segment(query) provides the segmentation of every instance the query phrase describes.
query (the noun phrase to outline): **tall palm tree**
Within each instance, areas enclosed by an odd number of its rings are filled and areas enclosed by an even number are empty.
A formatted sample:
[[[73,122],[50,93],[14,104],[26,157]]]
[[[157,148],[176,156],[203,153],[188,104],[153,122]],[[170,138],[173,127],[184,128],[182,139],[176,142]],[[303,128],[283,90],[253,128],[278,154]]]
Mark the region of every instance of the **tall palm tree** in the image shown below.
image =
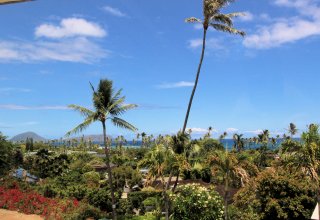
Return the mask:
[[[116,219],[116,204],[112,182],[112,175],[110,163],[110,141],[107,140],[106,129],[106,124],[107,120],[111,121],[115,126],[133,131],[137,130],[133,125],[122,119],[119,117],[127,111],[136,107],[138,105],[130,104],[125,104],[125,96],[121,96],[121,89],[114,93],[113,85],[112,81],[105,79],[101,79],[97,89],[94,88],[90,82],[93,93],[93,101],[94,111],[87,108],[76,105],[69,105],[69,107],[79,112],[83,116],[85,117],[84,121],[66,134],[66,136],[70,136],[72,134],[81,132],[94,122],[101,122],[103,129],[103,134],[105,150],[109,185],[111,193],[112,201],[112,213],[113,219]]]
[[[34,1],[32,0],[0,0],[0,5],[8,4],[19,3],[30,1]]]
[[[221,13],[221,9],[225,7],[234,0],[203,0],[203,19],[199,19],[194,17],[187,18],[185,22],[194,23],[201,23],[203,26],[203,40],[202,51],[199,64],[193,89],[190,98],[183,127],[182,132],[183,133],[185,132],[193,100],[194,95],[196,90],[203,61],[205,52],[206,38],[208,28],[211,27],[218,31],[226,32],[232,34],[244,36],[245,32],[237,30],[238,29],[233,28],[233,23],[232,18],[243,15],[242,13],[235,13],[225,14]]]

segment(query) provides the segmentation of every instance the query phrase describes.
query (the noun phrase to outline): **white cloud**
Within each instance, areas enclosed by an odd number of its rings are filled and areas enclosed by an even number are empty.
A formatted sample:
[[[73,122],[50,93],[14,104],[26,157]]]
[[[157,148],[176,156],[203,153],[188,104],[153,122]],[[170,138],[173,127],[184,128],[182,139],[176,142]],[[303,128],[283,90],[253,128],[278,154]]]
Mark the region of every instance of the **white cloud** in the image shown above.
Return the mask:
[[[60,25],[56,26],[48,24],[43,24],[36,28],[35,33],[35,37],[43,37],[50,38],[50,40],[41,40],[37,39],[31,42],[21,41],[0,41],[0,61],[5,62],[20,61],[25,62],[48,61],[80,62],[83,63],[92,63],[104,58],[108,55],[109,51],[103,49],[93,41],[88,39],[91,37],[103,37],[107,35],[106,31],[102,29],[99,25],[81,18],[66,18],[61,20]]]
[[[67,110],[70,109],[66,106],[27,106],[11,104],[6,104],[8,105],[0,105],[0,110]]]
[[[127,15],[119,10],[119,9],[111,7],[112,6],[106,6],[102,9],[105,9],[103,10],[110,14],[118,17],[126,17]]]
[[[35,35],[38,37],[56,38],[74,37],[78,36],[93,37],[104,37],[107,35],[106,31],[97,24],[86,20],[81,18],[67,18],[61,20],[60,25],[56,26],[51,24],[43,24],[36,28]]]
[[[239,129],[235,128],[227,128],[226,131],[228,133],[234,133],[239,131]]]
[[[20,61],[24,62],[45,61],[57,61],[74,62],[91,63],[106,57],[109,52],[101,48],[96,44],[83,37],[79,37],[74,39],[66,39],[59,41],[54,42],[50,41],[21,42],[5,41],[0,41],[0,62]]]
[[[320,35],[320,8],[316,5],[310,0],[277,0],[273,3],[280,7],[287,7],[291,8],[296,9],[299,14],[300,15],[289,18],[280,18],[276,20],[273,24],[264,26],[258,29],[256,33],[249,35],[243,42],[244,46],[251,48],[262,49],[266,49],[280,46],[287,43],[290,43],[313,36]]]
[[[194,86],[194,82],[180,81],[181,82],[171,83],[164,83],[160,85],[156,86],[159,88],[164,89],[177,88],[188,87],[192,87]]]
[[[295,19],[292,21],[282,22],[278,22],[269,27],[264,27],[259,30],[257,34],[249,35],[244,41],[244,45],[249,48],[264,49],[272,48],[273,47],[277,47],[284,44],[293,42],[312,36],[316,35],[320,35],[320,22],[309,21],[301,19]]]
[[[192,133],[197,134],[203,134],[208,133],[208,129],[202,128],[192,128],[191,127]],[[212,132],[217,133],[218,131],[216,129],[212,129]],[[187,130],[191,129],[189,128],[185,129]]]
[[[254,15],[248,11],[245,11],[243,16],[240,16],[238,17],[240,21],[247,22],[252,21],[254,19]]]

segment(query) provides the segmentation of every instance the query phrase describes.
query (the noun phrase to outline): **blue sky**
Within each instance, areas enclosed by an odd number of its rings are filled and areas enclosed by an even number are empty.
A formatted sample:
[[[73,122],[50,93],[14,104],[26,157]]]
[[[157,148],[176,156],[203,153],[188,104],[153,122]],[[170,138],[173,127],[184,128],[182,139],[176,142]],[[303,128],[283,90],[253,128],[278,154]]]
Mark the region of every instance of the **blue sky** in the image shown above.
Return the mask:
[[[25,131],[33,131],[47,138],[58,138],[82,121],[81,116],[65,107],[69,104],[76,104],[91,107],[91,93],[89,81],[96,85],[101,77],[113,80],[115,88],[122,88],[128,103],[138,104],[139,108],[127,113],[124,118],[148,134],[170,133],[178,131],[182,126],[188,101],[200,55],[202,31],[198,25],[186,24],[183,19],[191,16],[202,17],[202,0],[163,0],[159,1],[137,0],[71,0],[67,1],[47,0],[40,0],[28,3],[0,6],[0,131],[9,137]],[[247,136],[255,135],[263,129],[269,129],[272,134],[283,133],[290,122],[294,122],[302,132],[308,123],[319,123],[320,97],[319,76],[320,34],[320,5],[318,0],[269,0],[257,1],[240,0],[226,8],[223,12],[246,11],[246,16],[235,20],[236,27],[247,32],[247,36],[243,38],[209,30],[207,51],[188,126],[194,130],[194,134],[202,134],[211,125],[215,130],[214,137],[223,131],[243,133]],[[122,134],[130,137],[132,133],[112,127],[109,123],[108,132],[113,135]],[[100,124],[94,124],[84,134],[97,134],[101,132]]]

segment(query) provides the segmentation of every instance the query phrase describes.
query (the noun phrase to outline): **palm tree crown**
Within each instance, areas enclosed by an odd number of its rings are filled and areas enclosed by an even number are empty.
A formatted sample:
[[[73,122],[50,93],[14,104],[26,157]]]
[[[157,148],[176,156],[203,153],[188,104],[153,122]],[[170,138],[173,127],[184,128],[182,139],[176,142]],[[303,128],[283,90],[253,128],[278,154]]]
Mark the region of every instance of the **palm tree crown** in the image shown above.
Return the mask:
[[[138,105],[130,104],[125,104],[125,96],[121,96],[121,89],[115,93],[112,87],[112,81],[104,79],[101,79],[97,89],[96,89],[90,84],[93,91],[93,101],[94,111],[87,108],[72,104],[68,106],[77,111],[86,118],[85,119],[84,122],[80,124],[66,134],[67,137],[74,133],[78,133],[82,131],[88,127],[91,123],[98,121],[104,123],[109,119],[115,126],[127,129],[133,131],[137,130],[133,125],[124,120],[119,117],[128,110],[135,108]]]
[[[245,32],[233,28],[233,23],[232,18],[245,15],[243,14],[245,13],[237,13],[239,12],[226,14],[221,13],[221,9],[225,7],[230,3],[233,1],[231,0],[204,0],[203,3],[203,19],[192,17],[186,19],[186,22],[195,23],[195,22],[202,23],[205,30],[207,30],[209,26],[210,26],[219,31],[227,32],[233,34],[237,34],[243,36],[245,36]]]

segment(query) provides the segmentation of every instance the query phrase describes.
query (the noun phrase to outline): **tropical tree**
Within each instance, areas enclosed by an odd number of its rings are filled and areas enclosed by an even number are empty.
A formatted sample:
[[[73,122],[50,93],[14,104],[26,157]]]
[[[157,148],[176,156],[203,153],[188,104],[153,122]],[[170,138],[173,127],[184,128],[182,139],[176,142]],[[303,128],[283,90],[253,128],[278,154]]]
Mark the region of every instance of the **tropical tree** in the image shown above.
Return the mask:
[[[222,132],[224,133],[220,135],[219,138],[220,141],[224,139],[225,137],[226,139],[227,134],[226,130],[225,132]]]
[[[168,192],[170,182],[173,175],[172,170],[177,168],[177,161],[175,157],[173,149],[167,144],[162,143],[160,144],[156,144],[145,156],[139,163],[139,167],[148,168],[148,173],[147,178],[146,185],[150,185],[156,180],[160,180],[162,187],[162,191],[163,197],[165,204],[166,215],[166,219],[169,219],[169,200],[167,190]],[[171,173],[166,181],[165,175]]]
[[[185,133],[186,128],[194,96],[197,86],[202,65],[204,57],[205,52],[206,40],[207,31],[209,27],[211,27],[218,31],[226,32],[232,34],[244,36],[245,32],[233,28],[233,23],[232,18],[243,15],[242,13],[235,13],[225,14],[221,13],[221,9],[222,9],[232,2],[232,0],[203,0],[203,19],[192,17],[186,19],[186,22],[193,23],[201,23],[203,27],[203,42],[201,55],[199,64],[194,85],[190,98],[182,131],[182,133]]]
[[[224,186],[224,198],[225,212],[224,210],[225,216],[225,220],[229,220],[228,213],[228,202],[229,188],[232,181],[236,179],[240,180],[240,182],[241,186],[245,186],[243,185],[248,182],[250,177],[248,172],[244,169],[242,165],[236,156],[232,153],[230,153],[226,150],[227,151],[216,151],[211,155],[209,157],[209,162],[212,168],[212,174],[215,176],[219,175],[223,177],[222,179]]]
[[[297,126],[293,123],[291,123],[289,124],[288,133],[290,134],[291,138],[296,134],[297,134],[298,130],[296,127]]]
[[[122,115],[127,111],[136,107],[138,105],[130,104],[125,104],[125,96],[121,96],[122,88],[115,93],[114,90],[112,81],[105,79],[101,79],[97,89],[94,88],[90,82],[93,93],[93,102],[94,110],[89,109],[81,106],[75,105],[69,105],[69,107],[77,111],[83,116],[85,117],[84,121],[66,134],[66,136],[70,136],[72,134],[81,132],[94,122],[101,122],[103,130],[104,143],[105,149],[109,185],[111,193],[112,201],[112,213],[113,219],[116,219],[116,203],[115,199],[113,186],[112,181],[112,175],[110,163],[110,147],[111,143],[107,139],[106,128],[106,124],[107,120],[111,121],[114,126],[134,131],[138,130],[134,126],[120,117]]]
[[[301,137],[303,143],[301,144],[297,143],[298,147],[292,148],[296,151],[286,151],[281,155],[282,159],[281,163],[290,171],[295,172],[299,171],[299,172],[307,177],[311,178],[312,180],[319,181],[318,171],[319,173],[319,162],[317,153],[319,152],[320,142],[319,125],[312,124],[308,127],[308,131],[304,132]],[[297,142],[290,142],[295,143]]]
[[[235,149],[239,152],[243,150],[244,150],[245,143],[243,138],[243,134],[235,134],[233,135],[234,145],[233,144],[234,149]]]

